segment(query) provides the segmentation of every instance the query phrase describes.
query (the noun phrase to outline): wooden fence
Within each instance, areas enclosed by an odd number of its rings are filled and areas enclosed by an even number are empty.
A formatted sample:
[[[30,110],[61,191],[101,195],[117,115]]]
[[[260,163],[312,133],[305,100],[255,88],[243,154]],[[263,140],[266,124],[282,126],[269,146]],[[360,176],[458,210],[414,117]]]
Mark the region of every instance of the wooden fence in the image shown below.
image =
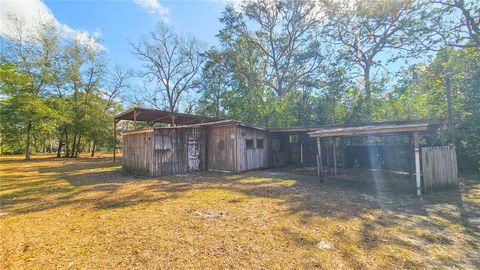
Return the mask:
[[[455,146],[451,145],[447,146],[425,147],[422,148],[423,182],[424,194],[429,194],[435,192],[447,190],[454,190],[458,188],[458,173]]]

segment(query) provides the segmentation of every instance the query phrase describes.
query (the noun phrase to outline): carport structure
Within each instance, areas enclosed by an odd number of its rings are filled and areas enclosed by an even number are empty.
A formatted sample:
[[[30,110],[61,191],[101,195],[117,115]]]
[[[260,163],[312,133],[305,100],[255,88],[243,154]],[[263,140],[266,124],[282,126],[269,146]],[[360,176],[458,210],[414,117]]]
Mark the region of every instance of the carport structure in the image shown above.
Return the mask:
[[[157,123],[167,124],[173,126],[178,126],[193,125],[213,122],[223,120],[218,118],[201,116],[189,114],[174,112],[163,111],[159,110],[134,107],[114,117],[113,136],[114,141],[113,160],[115,161],[116,157],[117,135],[117,125],[119,121],[124,120],[129,121],[133,121],[133,130],[137,129],[137,121],[148,123],[147,124],[152,127]]]
[[[390,136],[409,136],[410,140],[413,140],[415,163],[415,174],[417,195],[422,195],[422,184],[421,177],[422,171],[421,167],[420,144],[419,137],[422,135],[430,135],[435,132],[439,125],[438,121],[434,123],[424,122],[420,123],[387,123],[380,125],[369,125],[369,124],[358,126],[324,128],[314,131],[308,133],[311,138],[316,138],[317,146],[317,172],[321,181],[324,181],[325,177],[323,168],[321,144],[322,139],[327,138],[334,141],[332,145],[333,149],[333,159],[334,173],[336,176],[337,160],[336,155],[335,142],[338,137],[367,137]],[[456,171],[456,162],[455,164],[455,168],[451,169]]]

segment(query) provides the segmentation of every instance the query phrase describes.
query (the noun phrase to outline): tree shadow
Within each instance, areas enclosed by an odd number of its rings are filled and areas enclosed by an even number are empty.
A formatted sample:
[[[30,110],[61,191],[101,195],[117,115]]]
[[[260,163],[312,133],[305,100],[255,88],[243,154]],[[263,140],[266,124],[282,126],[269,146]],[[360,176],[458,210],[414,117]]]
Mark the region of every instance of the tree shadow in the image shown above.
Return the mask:
[[[472,194],[478,187],[479,181],[462,179],[461,191],[436,194],[420,198],[415,195],[415,183],[408,176],[393,174],[382,171],[340,171],[340,177],[330,177],[323,183],[319,182],[314,170],[271,170],[255,171],[234,175],[208,171],[156,178],[142,178],[124,174],[118,165],[102,159],[82,160],[78,163],[59,166],[47,166],[37,162],[39,175],[37,181],[8,181],[0,184],[0,190],[14,190],[1,197],[1,206],[11,215],[21,215],[71,205],[85,205],[95,210],[106,210],[126,208],[144,204],[154,204],[183,197],[187,192],[217,189],[222,189],[243,194],[248,197],[269,198],[275,199],[272,203],[279,204],[286,212],[287,216],[295,217],[300,216],[302,222],[313,226],[318,218],[324,218],[347,221],[356,219],[362,221],[362,227],[359,233],[361,239],[358,245],[363,249],[373,251],[385,244],[378,231],[388,235],[387,243],[409,250],[418,251],[419,245],[389,232],[390,228],[406,231],[403,227],[411,228],[411,235],[427,247],[433,245],[452,246],[453,240],[448,234],[453,223],[462,226],[470,238],[467,243],[474,250],[478,250],[479,228],[470,222],[472,215],[478,219],[478,201],[465,201],[461,194]],[[306,235],[285,229],[284,233],[298,240],[298,246],[314,245],[314,241]],[[244,199],[233,198],[225,201],[232,204],[241,203]],[[478,265],[478,258],[473,263]],[[340,239],[343,235],[335,235]]]

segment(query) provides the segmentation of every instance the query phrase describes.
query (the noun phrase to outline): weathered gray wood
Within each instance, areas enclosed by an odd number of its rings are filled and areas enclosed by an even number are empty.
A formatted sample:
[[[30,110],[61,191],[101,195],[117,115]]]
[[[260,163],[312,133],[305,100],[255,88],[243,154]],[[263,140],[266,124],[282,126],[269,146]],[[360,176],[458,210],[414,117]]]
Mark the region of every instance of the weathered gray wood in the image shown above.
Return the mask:
[[[300,145],[300,162],[303,166],[304,161],[303,150],[303,143],[301,140]]]
[[[415,157],[415,163],[416,181],[417,195],[420,196],[421,194],[421,176],[420,157],[420,153],[419,142],[418,133],[416,130],[413,134],[414,145]]]
[[[230,134],[236,135],[236,126],[224,126],[220,127],[209,127],[207,132],[208,164],[208,170],[218,170],[234,172],[235,170],[235,164],[234,160],[235,152],[235,137],[233,140],[230,136]]]
[[[317,137],[317,152],[318,150],[317,159],[317,171],[319,175],[320,181],[322,182],[324,181],[323,168],[322,159],[321,148],[321,144],[320,137]]]
[[[270,132],[268,132],[268,160],[269,168],[273,167],[273,155],[272,138],[272,133]]]
[[[325,151],[323,153],[326,159],[326,166],[325,170],[327,175],[331,175],[330,156],[329,145],[331,142],[330,138],[329,140],[326,140],[325,145]]]
[[[133,113],[134,115],[133,123],[134,127],[134,131],[135,130],[137,125],[136,126],[137,118],[137,111],[135,108]]]
[[[153,149],[151,143],[148,142],[152,140],[153,132],[145,132],[141,133],[128,134],[124,135],[124,151],[123,153],[124,157],[122,158],[123,162],[123,169],[127,172],[132,173],[136,175],[145,175],[150,176],[151,171],[150,162],[152,154]]]
[[[114,135],[113,136],[113,162],[117,161],[116,160],[116,152],[117,140],[116,136],[117,138],[117,130],[116,132],[117,126],[117,121],[115,118],[114,122],[113,131]]]
[[[333,142],[332,148],[333,154],[333,159],[334,171],[334,175],[337,176],[337,164],[336,147],[337,139],[334,137],[332,138]]]
[[[455,148],[454,144],[447,146],[425,147],[422,148],[423,175],[424,189],[426,194],[447,190],[454,190],[458,188],[458,172]]]
[[[428,129],[428,123],[422,123],[418,124],[391,125],[375,126],[366,126],[354,127],[336,128],[324,129],[308,133],[312,137],[322,137],[345,136],[357,136],[377,134],[385,134],[403,132],[424,131]]]
[[[135,132],[124,134],[124,158],[123,166],[125,171],[138,175],[155,176],[161,176],[182,173],[189,171],[202,170],[206,169],[206,143],[205,128],[156,129],[140,132]],[[190,139],[195,141],[198,152],[198,165],[189,169],[188,145]]]
[[[236,168],[236,172],[241,172],[251,170],[260,169],[264,169],[269,167],[269,157],[268,150],[270,142],[269,141],[268,132],[263,130],[255,129],[247,127],[239,126],[236,130],[236,153],[235,158]],[[250,139],[254,141],[254,147],[247,149],[246,146],[246,139]],[[263,140],[263,148],[258,148],[258,140]]]

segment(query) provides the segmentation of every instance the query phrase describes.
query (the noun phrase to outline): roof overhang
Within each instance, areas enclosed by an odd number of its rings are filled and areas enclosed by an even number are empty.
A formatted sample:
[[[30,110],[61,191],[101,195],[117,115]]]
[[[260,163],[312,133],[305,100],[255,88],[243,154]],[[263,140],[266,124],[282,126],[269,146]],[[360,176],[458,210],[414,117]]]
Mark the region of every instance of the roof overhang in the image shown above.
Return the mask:
[[[169,112],[160,110],[140,108],[135,107],[114,117],[116,121],[125,120],[146,122],[150,124],[159,123],[171,124],[180,125],[191,125],[217,121],[222,120],[217,118],[200,116],[196,115],[173,112]]]
[[[386,125],[366,125],[353,127],[331,128],[326,128],[322,129],[312,132],[308,133],[310,137],[319,137],[317,138],[326,137],[349,136],[364,136],[387,135],[398,135],[413,132],[418,132],[427,131],[429,128],[429,123],[416,123],[414,124],[408,124]]]

